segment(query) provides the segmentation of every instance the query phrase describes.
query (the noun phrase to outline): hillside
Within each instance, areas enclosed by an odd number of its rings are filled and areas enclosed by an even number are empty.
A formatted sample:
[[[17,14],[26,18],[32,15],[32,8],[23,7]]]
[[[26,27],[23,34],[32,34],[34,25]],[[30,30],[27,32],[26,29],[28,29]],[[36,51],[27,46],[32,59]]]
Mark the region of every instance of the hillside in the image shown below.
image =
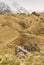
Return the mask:
[[[33,12],[33,13],[28,15],[26,14],[6,14],[0,15],[0,65],[7,65],[5,64],[10,65],[44,65],[44,14],[40,13],[37,13]]]

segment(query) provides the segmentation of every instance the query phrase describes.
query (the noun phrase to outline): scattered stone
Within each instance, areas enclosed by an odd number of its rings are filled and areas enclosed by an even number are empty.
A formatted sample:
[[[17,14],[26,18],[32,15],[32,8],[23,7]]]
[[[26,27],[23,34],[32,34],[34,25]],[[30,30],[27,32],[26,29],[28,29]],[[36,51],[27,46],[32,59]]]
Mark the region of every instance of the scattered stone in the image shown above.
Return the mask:
[[[24,46],[24,50],[25,49],[28,51],[40,51],[40,49],[37,44],[38,43],[29,43],[29,44]]]
[[[17,56],[20,57],[25,57],[29,52],[22,48],[23,47],[17,46],[19,47],[16,47],[15,51]]]

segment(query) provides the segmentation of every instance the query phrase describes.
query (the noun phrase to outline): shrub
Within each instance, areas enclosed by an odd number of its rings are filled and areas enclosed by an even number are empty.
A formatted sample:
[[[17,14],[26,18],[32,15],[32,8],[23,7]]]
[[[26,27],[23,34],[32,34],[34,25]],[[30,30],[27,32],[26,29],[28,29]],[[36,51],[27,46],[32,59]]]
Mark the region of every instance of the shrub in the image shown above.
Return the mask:
[[[40,16],[38,13],[34,12],[32,12],[33,15]]]

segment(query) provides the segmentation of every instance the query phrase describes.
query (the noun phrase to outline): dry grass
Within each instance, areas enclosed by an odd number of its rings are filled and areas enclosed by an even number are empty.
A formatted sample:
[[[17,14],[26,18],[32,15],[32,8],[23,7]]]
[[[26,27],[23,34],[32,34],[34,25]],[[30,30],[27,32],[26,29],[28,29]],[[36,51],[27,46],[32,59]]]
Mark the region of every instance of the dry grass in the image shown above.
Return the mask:
[[[39,16],[37,16],[33,14],[29,15],[19,14],[3,14],[5,15],[0,15],[0,65],[44,65],[44,14],[39,14]],[[15,46],[22,46],[23,49],[25,47],[23,46],[30,44],[30,43],[35,44],[33,43],[37,43],[38,47],[39,45],[40,51],[41,52],[33,51],[29,51],[30,54],[25,57],[26,58],[21,58],[21,59],[15,55]],[[7,54],[7,58],[6,56]]]

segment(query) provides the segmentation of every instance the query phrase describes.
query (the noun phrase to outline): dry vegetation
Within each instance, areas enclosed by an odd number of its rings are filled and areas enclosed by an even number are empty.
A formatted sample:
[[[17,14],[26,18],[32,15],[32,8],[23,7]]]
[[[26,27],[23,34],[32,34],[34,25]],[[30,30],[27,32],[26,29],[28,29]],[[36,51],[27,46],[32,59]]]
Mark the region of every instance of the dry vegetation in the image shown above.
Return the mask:
[[[44,14],[39,14],[41,13],[38,14],[34,12],[30,15],[20,14],[8,14],[0,15],[0,65],[44,65]]]

